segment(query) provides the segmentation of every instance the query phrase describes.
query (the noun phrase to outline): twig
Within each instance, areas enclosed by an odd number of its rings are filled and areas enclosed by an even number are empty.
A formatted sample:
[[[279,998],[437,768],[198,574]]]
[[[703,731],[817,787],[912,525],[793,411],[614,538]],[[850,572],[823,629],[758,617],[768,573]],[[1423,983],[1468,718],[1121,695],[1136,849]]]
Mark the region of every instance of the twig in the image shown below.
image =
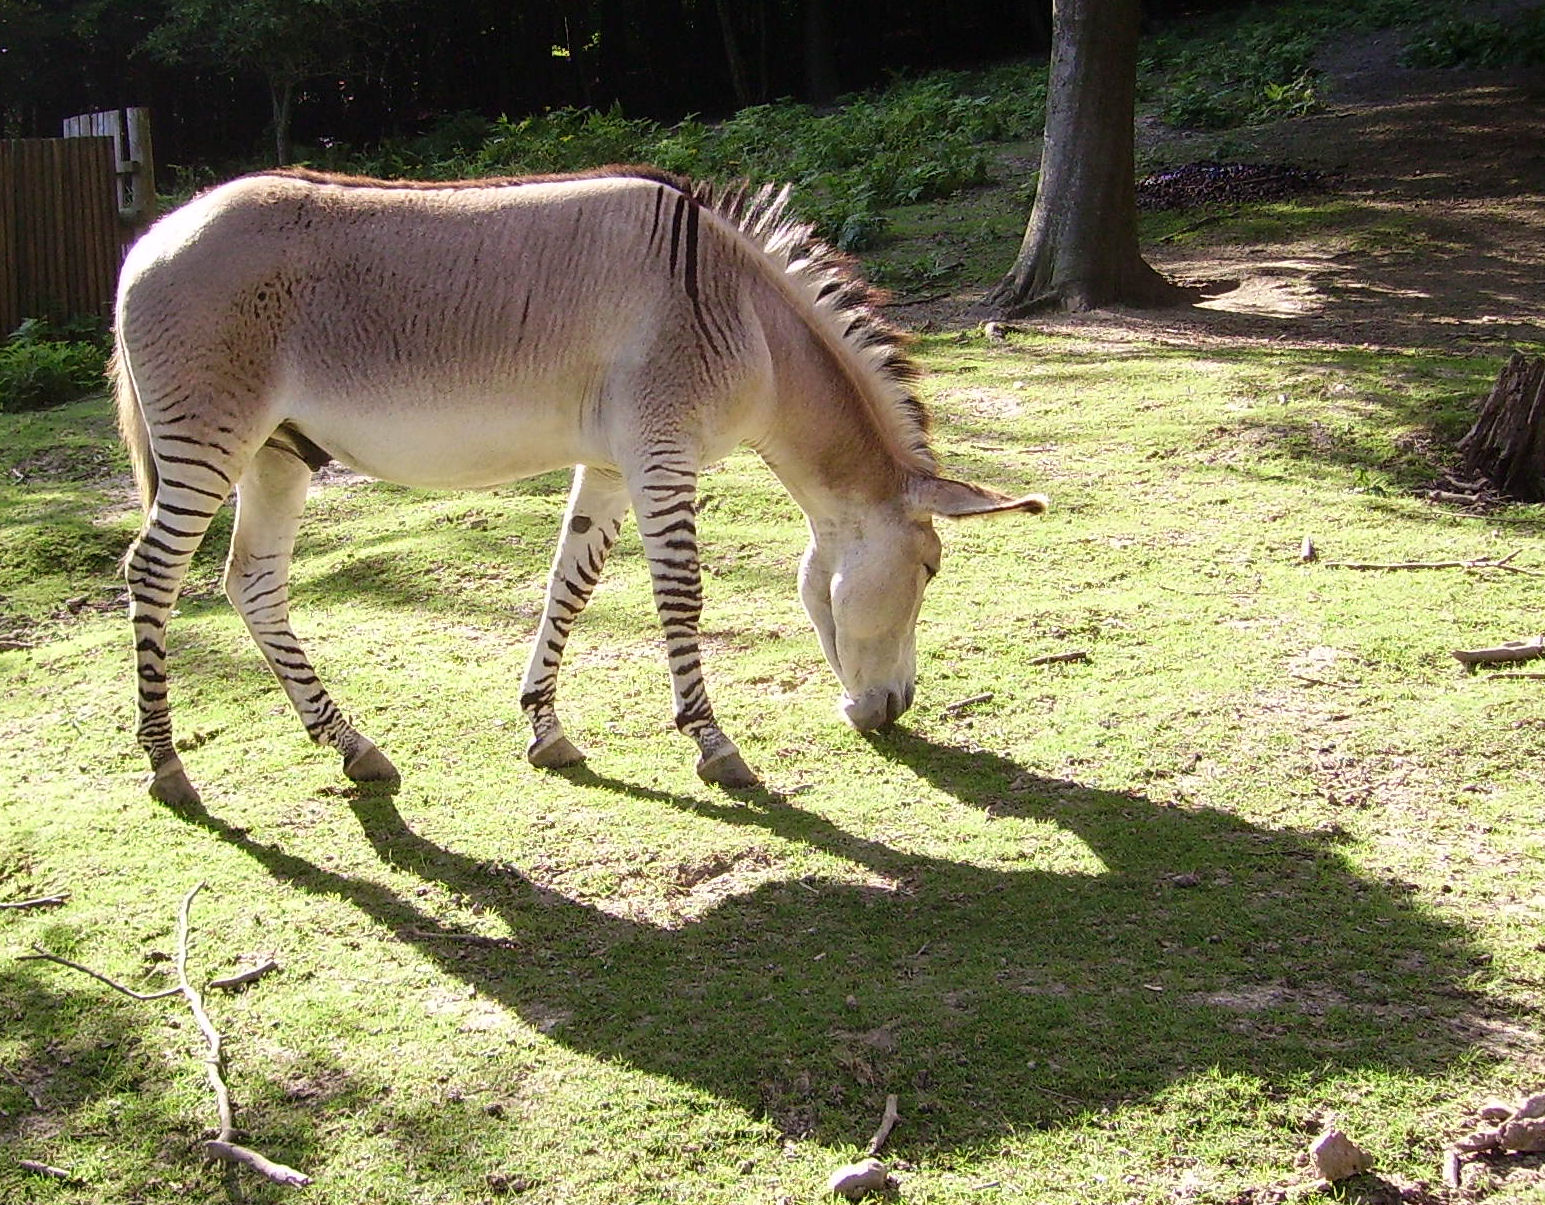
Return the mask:
[[[1490,674],[1486,676],[1486,680],[1511,679],[1534,680],[1545,680],[1545,674],[1534,672],[1512,671],[1505,671]]]
[[[985,692],[946,705],[943,710],[947,714],[954,714],[976,705],[991,702],[995,697],[994,692]]]
[[[869,1143],[866,1152],[867,1156],[874,1157],[884,1145],[893,1129],[899,1120],[898,1105],[898,1097],[894,1094],[887,1095],[881,1124]]]
[[[152,993],[141,993],[125,986],[89,968],[46,950],[35,944],[31,948],[33,953],[18,956],[20,961],[41,960],[55,963],[88,975],[124,995],[139,1001],[151,1001],[170,997],[182,993],[180,987],[173,987]]]
[[[1091,654],[1086,650],[1074,650],[1068,652],[1044,655],[1030,660],[1027,664],[1034,666],[1080,662],[1085,662],[1089,660]]]
[[[1545,573],[1515,566],[1510,563],[1522,550],[1518,550],[1500,558],[1477,558],[1466,560],[1459,560],[1424,562],[1368,562],[1326,561],[1321,563],[1326,567],[1370,571],[1440,570],[1445,569],[1481,570],[1498,569],[1529,576],[1542,577]]]
[[[292,1186],[304,1186],[311,1183],[311,1178],[305,1174],[288,1166],[271,1161],[260,1153],[245,1147],[219,1139],[213,1139],[205,1142],[205,1152],[213,1158],[228,1162],[245,1165],[274,1182]]]
[[[34,644],[24,641],[11,638],[0,638],[0,651],[21,651],[30,650],[36,647]]]
[[[271,959],[258,966],[236,974],[210,981],[206,986],[211,989],[232,990],[237,987],[243,986],[279,969],[279,964]]]
[[[17,1165],[20,1169],[36,1175],[63,1181],[71,1181],[76,1178],[69,1171],[34,1160],[22,1159],[17,1161]]]
[[[34,954],[21,956],[55,962],[81,972],[137,1000],[154,1000],[177,994],[184,997],[208,1046],[208,1054],[204,1061],[208,1080],[215,1095],[219,1126],[217,1137],[205,1142],[205,1152],[211,1158],[245,1165],[277,1183],[299,1186],[309,1184],[311,1179],[301,1172],[270,1160],[258,1153],[235,1143],[234,1113],[228,1088],[224,1080],[223,1039],[206,1012],[201,993],[191,984],[187,969],[190,933],[190,914],[192,902],[205,884],[199,881],[184,897],[179,911],[177,949],[174,963],[178,980],[178,987],[154,994],[137,993],[88,968],[34,946]]]
[[[58,906],[65,904],[69,897],[67,892],[58,894],[17,901],[0,902],[0,909],[28,909]]]
[[[1526,641],[1511,641],[1494,648],[1471,650],[1455,650],[1451,655],[1465,665],[1522,662],[1545,657],[1545,634]]]

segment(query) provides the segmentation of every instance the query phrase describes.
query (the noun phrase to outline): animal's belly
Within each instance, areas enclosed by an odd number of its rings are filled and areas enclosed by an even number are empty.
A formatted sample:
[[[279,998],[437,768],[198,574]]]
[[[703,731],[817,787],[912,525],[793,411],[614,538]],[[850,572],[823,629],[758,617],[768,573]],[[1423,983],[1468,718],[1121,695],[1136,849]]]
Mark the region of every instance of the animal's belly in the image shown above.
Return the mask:
[[[364,474],[384,480],[422,488],[485,488],[579,463],[606,463],[608,454],[580,431],[576,408],[559,408],[551,405],[519,406],[504,400],[480,405],[457,399],[436,399],[433,403],[409,404],[384,402],[328,413],[309,407],[292,421],[305,435],[335,459]]]

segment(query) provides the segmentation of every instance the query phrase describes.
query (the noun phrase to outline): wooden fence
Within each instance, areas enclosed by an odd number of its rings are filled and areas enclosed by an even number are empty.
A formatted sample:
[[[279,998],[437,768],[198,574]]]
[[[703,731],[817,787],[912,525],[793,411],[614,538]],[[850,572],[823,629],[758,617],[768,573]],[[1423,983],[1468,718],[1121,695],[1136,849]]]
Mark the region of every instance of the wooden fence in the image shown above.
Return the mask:
[[[109,113],[70,119],[63,139],[0,140],[0,340],[28,317],[60,318],[90,315],[109,318],[119,266],[128,243],[154,214],[155,201],[150,172],[148,124],[130,122],[126,131],[121,113]],[[138,124],[143,132],[136,146],[129,133]]]

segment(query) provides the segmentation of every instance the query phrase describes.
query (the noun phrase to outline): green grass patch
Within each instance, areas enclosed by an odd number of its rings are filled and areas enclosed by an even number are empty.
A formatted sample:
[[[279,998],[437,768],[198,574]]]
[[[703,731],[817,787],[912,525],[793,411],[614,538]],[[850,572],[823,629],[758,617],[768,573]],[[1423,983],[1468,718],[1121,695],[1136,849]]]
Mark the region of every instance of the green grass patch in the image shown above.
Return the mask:
[[[296,572],[294,620],[325,682],[406,773],[395,797],[349,788],[331,755],[313,751],[216,586],[218,535],[171,627],[174,718],[204,806],[175,812],[148,801],[133,733],[131,642],[122,616],[63,610],[64,591],[116,591],[110,565],[37,591],[36,647],[0,654],[0,890],[11,899],[68,888],[65,909],[0,915],[9,955],[37,941],[139,987],[164,984],[178,899],[201,879],[192,959],[201,975],[276,956],[283,972],[209,1006],[227,1035],[240,1122],[253,1145],[316,1176],[310,1201],[723,1201],[815,1199],[831,1166],[859,1152],[893,1091],[905,1118],[889,1143],[904,1199],[956,1202],[1076,1195],[1087,1202],[1232,1201],[1288,1181],[1318,1122],[1334,1118],[1396,1183],[1434,1179],[1439,1153],[1478,1102],[1539,1083],[1545,845],[1538,834],[1537,709],[1527,684],[1466,676],[1448,652],[1534,631],[1540,597],[1532,578],[1447,572],[1363,574],[1297,558],[1305,534],[1328,560],[1449,560],[1530,552],[1543,519],[1529,507],[1471,520],[1418,500],[1410,492],[1448,453],[1498,366],[1495,359],[1348,350],[1114,347],[1065,338],[936,336],[920,343],[940,451],[954,471],[1054,500],[1044,520],[951,525],[919,629],[920,701],[893,731],[861,738],[835,720],[836,689],[794,595],[803,520],[764,466],[740,453],[704,478],[705,659],[719,714],[769,788],[736,798],[700,785],[670,718],[664,659],[636,535],[628,532],[572,642],[561,705],[590,763],[564,775],[529,769],[516,695],[563,501],[562,475],[471,496],[356,483],[326,489],[309,505]],[[13,1154],[71,1168],[77,1185],[43,1183],[0,1165],[0,1196],[65,1202],[279,1200],[281,1191],[204,1165],[197,1144],[212,1123],[195,1030],[175,1002],[140,1006],[56,967],[0,962],[0,1132]],[[90,529],[124,530],[101,403],[2,420],[12,465],[77,431],[55,468],[0,496],[8,541],[68,503]],[[1075,649],[1084,663],[1040,664]]]

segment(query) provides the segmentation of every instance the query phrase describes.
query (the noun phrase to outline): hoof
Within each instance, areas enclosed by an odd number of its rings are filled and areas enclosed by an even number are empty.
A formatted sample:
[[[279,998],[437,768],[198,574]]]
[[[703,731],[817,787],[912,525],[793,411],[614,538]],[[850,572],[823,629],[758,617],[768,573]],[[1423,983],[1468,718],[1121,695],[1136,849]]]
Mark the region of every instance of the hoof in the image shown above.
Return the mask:
[[[696,768],[698,775],[704,782],[728,788],[749,788],[759,786],[760,780],[733,746],[727,746],[711,755],[700,758]]]
[[[197,807],[202,805],[201,796],[188,779],[179,760],[175,756],[156,770],[148,788],[150,795],[159,802],[174,807]]]
[[[527,759],[533,766],[550,769],[561,768],[581,764],[585,759],[585,754],[565,736],[561,734],[545,741],[533,740],[527,750]]]
[[[374,744],[366,741],[354,755],[344,762],[344,771],[347,777],[357,783],[378,783],[395,784],[400,783],[400,775],[396,768]]]

